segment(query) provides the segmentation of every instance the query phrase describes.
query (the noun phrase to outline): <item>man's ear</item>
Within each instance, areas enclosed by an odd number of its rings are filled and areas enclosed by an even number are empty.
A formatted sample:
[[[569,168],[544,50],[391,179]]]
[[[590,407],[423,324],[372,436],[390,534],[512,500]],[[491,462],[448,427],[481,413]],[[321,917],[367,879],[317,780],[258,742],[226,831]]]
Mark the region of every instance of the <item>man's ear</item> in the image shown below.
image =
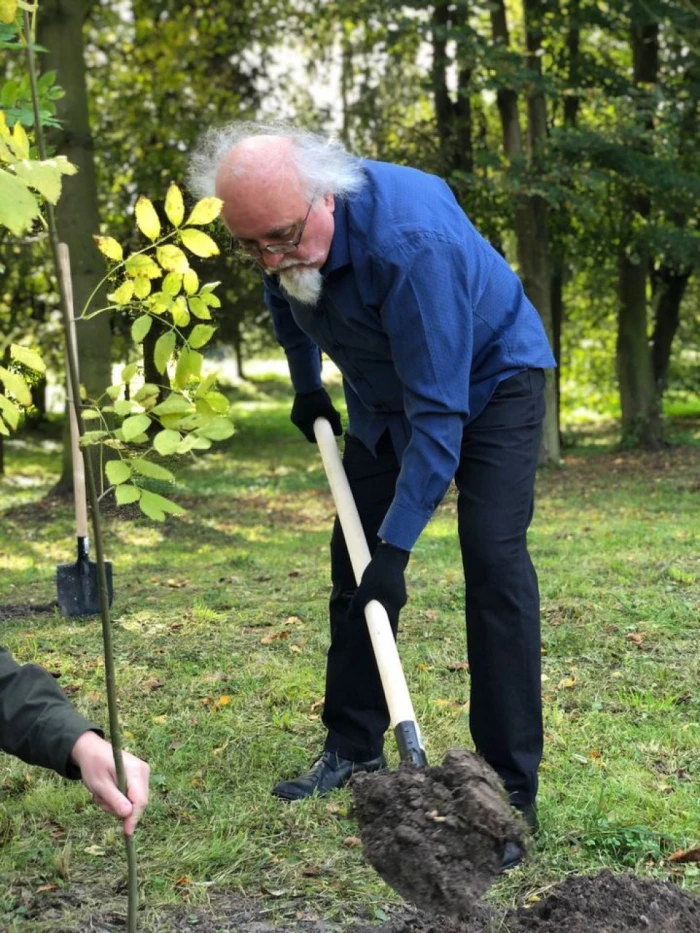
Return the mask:
[[[335,199],[333,194],[328,193],[323,196],[324,203],[331,213],[333,213],[335,208]]]

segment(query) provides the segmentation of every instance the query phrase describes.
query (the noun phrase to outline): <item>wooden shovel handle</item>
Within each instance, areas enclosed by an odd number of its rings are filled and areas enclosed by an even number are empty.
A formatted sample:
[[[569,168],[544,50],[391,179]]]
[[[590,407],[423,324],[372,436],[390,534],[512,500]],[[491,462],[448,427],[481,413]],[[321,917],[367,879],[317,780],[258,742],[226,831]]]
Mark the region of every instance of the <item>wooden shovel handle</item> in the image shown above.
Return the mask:
[[[314,431],[337,511],[356,580],[358,584],[371,556],[359,515],[341,459],[332,429],[327,419],[319,418],[314,422]],[[391,720],[391,727],[409,721],[415,722],[415,715],[395,641],[386,611],[382,604],[374,600],[366,606],[365,616]]]
[[[67,397],[69,414],[74,495],[74,500],[77,538],[87,538],[88,532],[85,471],[82,451],[80,447],[78,424],[72,397],[70,374],[71,358],[76,361],[76,378],[79,383],[77,344],[75,328],[71,271],[68,245],[60,242],[58,246],[59,261],[68,303],[70,324],[66,337],[66,355]]]

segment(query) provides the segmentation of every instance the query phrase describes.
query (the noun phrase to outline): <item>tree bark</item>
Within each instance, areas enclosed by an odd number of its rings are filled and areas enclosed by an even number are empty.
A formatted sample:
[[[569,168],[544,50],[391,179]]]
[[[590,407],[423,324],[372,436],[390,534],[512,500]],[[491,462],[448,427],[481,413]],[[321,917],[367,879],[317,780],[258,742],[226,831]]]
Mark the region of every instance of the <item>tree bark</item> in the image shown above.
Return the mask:
[[[652,342],[652,360],[654,380],[659,403],[667,387],[672,344],[680,322],[680,309],[685,292],[692,273],[688,270],[680,271],[663,266],[656,275],[657,285],[654,304],[654,315],[655,321]]]
[[[650,211],[648,195],[633,191],[628,200],[626,210],[622,219],[618,255],[618,328],[616,350],[616,363],[621,405],[623,443],[651,449],[657,449],[662,443],[662,428],[649,341],[647,316],[648,250],[641,244],[632,240],[629,232],[635,229],[634,216],[647,217]],[[640,86],[652,86],[657,80],[658,58],[658,26],[655,22],[642,25],[633,25],[631,31],[633,62],[633,82],[640,94]],[[648,116],[644,118],[650,141],[653,131],[653,120]]]
[[[100,231],[93,141],[90,131],[86,67],[84,57],[83,26],[92,4],[91,0],[43,0],[40,6],[38,40],[48,51],[42,57],[42,69],[57,71],[57,82],[65,91],[65,96],[57,102],[57,115],[64,127],[50,136],[51,145],[78,167],[78,174],[64,179],[63,193],[56,211],[59,238],[68,245],[70,253],[75,316],[79,318],[90,295],[97,289],[92,306],[94,310],[106,305],[106,289],[98,286],[105,273],[105,265],[92,237]],[[111,383],[111,330],[109,316],[106,312],[76,325],[81,382],[90,398],[99,398]],[[58,489],[70,489],[72,484],[70,448],[65,430],[63,467]]]

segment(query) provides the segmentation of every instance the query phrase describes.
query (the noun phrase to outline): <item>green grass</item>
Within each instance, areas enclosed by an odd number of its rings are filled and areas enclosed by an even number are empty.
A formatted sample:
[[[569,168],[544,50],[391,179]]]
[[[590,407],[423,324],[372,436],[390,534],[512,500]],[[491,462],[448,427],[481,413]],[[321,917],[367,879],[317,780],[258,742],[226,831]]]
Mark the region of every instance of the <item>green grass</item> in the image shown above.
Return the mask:
[[[212,893],[228,891],[263,899],[274,916],[309,907],[319,916],[339,923],[360,913],[375,917],[398,900],[361,858],[347,789],[329,798],[286,807],[269,796],[272,783],[310,764],[323,741],[320,713],[327,642],[328,539],[333,507],[317,453],[288,422],[288,388],[272,377],[233,390],[237,434],[208,457],[180,467],[178,499],[189,511],[159,526],[131,512],[106,514],[107,554],[115,569],[114,635],[126,747],[151,762],[153,799],[137,835],[141,884],[151,917],[161,904],[204,904]],[[495,884],[488,897],[507,905],[573,873],[629,869],[700,890],[699,867],[668,860],[673,851],[700,846],[700,655],[697,636],[700,605],[700,434],[696,420],[675,424],[684,444],[653,455],[615,451],[606,433],[573,435],[561,470],[541,472],[530,544],[541,581],[546,752],[541,774],[541,831],[526,865]],[[6,608],[0,638],[22,662],[39,661],[58,674],[79,710],[105,723],[100,622],[67,620],[52,612],[8,611],[7,607],[47,603],[55,598],[54,565],[74,558],[71,502],[45,498],[60,469],[60,450],[54,436],[7,444],[7,474],[0,486],[0,605]],[[117,899],[125,862],[115,822],[93,808],[83,787],[5,757],[0,768],[0,929],[21,929],[24,910],[49,886],[76,890],[87,884]],[[410,601],[402,628],[401,655],[430,760],[437,763],[449,746],[469,745],[467,675],[459,666],[465,653],[454,495],[450,493],[416,548],[408,570]],[[68,930],[68,923],[43,919],[30,929]],[[398,763],[394,743],[388,742],[390,762]]]

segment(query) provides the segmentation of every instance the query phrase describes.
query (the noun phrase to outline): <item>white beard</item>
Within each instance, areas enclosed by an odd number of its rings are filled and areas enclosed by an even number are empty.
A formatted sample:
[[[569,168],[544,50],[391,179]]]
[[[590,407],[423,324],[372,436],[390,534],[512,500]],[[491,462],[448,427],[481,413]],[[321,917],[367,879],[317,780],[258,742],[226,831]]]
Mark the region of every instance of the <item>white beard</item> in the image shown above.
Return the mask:
[[[323,287],[323,277],[318,269],[296,265],[286,269],[280,269],[279,274],[280,283],[285,292],[292,298],[305,305],[315,307],[320,299]]]

